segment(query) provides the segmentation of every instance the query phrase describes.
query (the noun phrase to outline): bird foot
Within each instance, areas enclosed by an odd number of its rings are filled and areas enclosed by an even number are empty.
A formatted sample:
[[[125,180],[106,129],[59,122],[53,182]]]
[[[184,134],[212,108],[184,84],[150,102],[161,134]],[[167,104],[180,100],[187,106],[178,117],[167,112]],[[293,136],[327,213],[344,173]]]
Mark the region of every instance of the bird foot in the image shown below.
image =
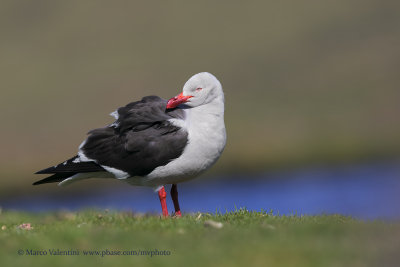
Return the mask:
[[[181,211],[176,211],[173,215],[172,217],[177,218],[183,217],[182,216]]]

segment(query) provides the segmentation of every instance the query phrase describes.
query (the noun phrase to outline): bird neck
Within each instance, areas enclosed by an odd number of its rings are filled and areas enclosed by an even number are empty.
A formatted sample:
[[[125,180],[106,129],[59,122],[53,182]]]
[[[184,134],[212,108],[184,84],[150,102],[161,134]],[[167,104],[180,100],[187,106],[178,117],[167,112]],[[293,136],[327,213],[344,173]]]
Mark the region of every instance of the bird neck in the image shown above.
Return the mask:
[[[224,112],[224,103],[223,98],[216,98],[211,102],[194,108],[186,109],[186,126],[189,133],[191,137],[204,134],[208,136],[219,135],[225,135]]]

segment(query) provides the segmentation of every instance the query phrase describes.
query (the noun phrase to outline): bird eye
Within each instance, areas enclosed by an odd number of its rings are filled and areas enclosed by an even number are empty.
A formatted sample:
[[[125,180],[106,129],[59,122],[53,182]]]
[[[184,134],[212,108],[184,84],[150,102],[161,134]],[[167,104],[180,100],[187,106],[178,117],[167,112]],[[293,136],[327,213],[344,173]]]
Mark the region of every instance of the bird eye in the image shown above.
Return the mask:
[[[202,90],[202,88],[197,88],[196,91],[198,92]]]

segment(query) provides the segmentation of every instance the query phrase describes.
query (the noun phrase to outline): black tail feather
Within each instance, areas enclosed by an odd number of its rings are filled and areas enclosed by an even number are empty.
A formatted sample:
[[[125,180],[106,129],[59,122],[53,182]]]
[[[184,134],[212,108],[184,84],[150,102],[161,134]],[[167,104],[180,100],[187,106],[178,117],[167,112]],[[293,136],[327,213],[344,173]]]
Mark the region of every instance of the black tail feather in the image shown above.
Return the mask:
[[[71,172],[75,173],[92,172],[104,171],[106,170],[93,161],[91,161],[83,162],[79,161],[78,156],[75,156],[55,166],[44,169],[37,172],[34,174],[42,174],[63,173],[71,173]]]
[[[65,173],[57,173],[41,180],[34,182],[33,185],[38,185],[48,183],[60,182],[76,174],[77,173],[72,172],[68,173],[64,172]]]
[[[97,172],[105,171],[106,170],[96,163],[92,161],[84,162],[79,161],[78,156],[74,156],[66,161],[55,166],[44,169],[37,172],[34,174],[54,174],[32,184],[37,185],[48,183],[60,182],[78,173]]]

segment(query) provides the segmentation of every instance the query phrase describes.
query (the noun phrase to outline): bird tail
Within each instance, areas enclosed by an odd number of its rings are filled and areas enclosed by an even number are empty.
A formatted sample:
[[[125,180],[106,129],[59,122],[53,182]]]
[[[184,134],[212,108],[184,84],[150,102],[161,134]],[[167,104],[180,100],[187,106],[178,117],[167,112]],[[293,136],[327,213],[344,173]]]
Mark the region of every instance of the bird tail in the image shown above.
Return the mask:
[[[105,172],[105,169],[93,161],[81,161],[78,156],[75,156],[55,166],[44,169],[37,172],[34,174],[53,174],[48,177],[38,181],[34,182],[33,185],[38,185],[47,183],[62,182],[67,179],[72,177],[77,178],[76,174],[85,174],[97,172]],[[88,175],[81,175],[79,178],[88,177]]]

